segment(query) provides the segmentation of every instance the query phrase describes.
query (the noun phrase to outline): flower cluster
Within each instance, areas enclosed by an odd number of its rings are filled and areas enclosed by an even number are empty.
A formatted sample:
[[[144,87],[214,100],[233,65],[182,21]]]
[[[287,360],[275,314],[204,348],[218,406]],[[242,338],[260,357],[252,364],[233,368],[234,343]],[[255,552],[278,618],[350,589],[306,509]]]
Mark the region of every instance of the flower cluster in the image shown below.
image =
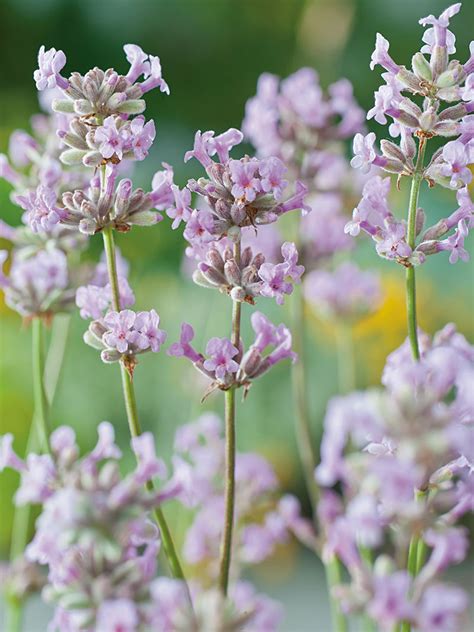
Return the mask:
[[[286,242],[281,246],[282,262],[274,264],[266,261],[263,253],[254,254],[250,246],[245,247],[237,263],[234,256],[230,240],[222,240],[210,246],[205,255],[205,260],[198,263],[197,269],[193,275],[194,282],[202,286],[219,290],[230,295],[233,300],[254,304],[254,299],[258,296],[273,297],[279,305],[284,303],[284,296],[293,293],[293,283],[299,283],[304,270],[303,266],[297,264],[298,253],[294,244],[290,242]]]
[[[224,236],[234,237],[240,233],[240,228],[272,223],[288,211],[300,209],[305,212],[309,209],[303,201],[307,190],[303,183],[297,183],[295,193],[285,200],[283,195],[289,183],[283,178],[286,171],[285,165],[277,157],[271,157],[260,160],[246,156],[238,160],[229,158],[229,151],[241,142],[243,137],[242,133],[235,129],[230,129],[218,136],[211,131],[195,133],[194,149],[185,153],[185,162],[194,156],[206,170],[207,178],[190,179],[185,190],[174,189],[175,204],[166,212],[173,220],[173,228],[177,228],[182,220],[186,225],[184,236],[193,247],[217,241]],[[203,198],[204,208],[191,209],[191,191]],[[212,160],[216,154],[219,161]]]
[[[313,211],[301,219],[300,230],[300,242],[303,249],[302,256],[307,267],[312,267],[321,259],[352,247],[351,241],[342,231],[346,222],[345,211],[349,200],[359,193],[362,180],[352,173],[345,155],[344,141],[363,129],[364,113],[355,101],[350,81],[343,79],[331,85],[326,95],[321,86],[317,73],[311,68],[303,68],[283,80],[266,72],[259,78],[256,96],[247,101],[245,118],[242,127],[245,134],[254,145],[259,156],[265,157],[273,154],[283,160],[289,167],[291,178],[303,181],[308,188],[306,202]]]
[[[457,3],[448,8],[437,18],[431,15],[420,20],[420,24],[428,28],[423,35],[423,48],[412,57],[412,71],[395,63],[388,53],[389,42],[378,33],[370,68],[380,65],[386,72],[381,75],[386,82],[375,94],[375,105],[367,115],[385,126],[391,118],[389,131],[392,136],[400,136],[399,144],[385,139],[380,142],[381,155],[375,149],[376,134],[370,133],[365,136],[359,133],[355,136],[353,166],[367,172],[373,164],[390,173],[412,177],[416,183],[426,180],[432,187],[436,183],[458,191],[459,208],[448,217],[426,231],[415,250],[415,238],[423,232],[424,212],[418,209],[414,228],[396,219],[386,205],[386,195],[390,186],[390,179],[371,181],[346,230],[354,235],[362,229],[370,234],[376,242],[377,251],[381,256],[393,259],[406,266],[422,263],[427,255],[446,250],[451,252],[450,259],[452,264],[460,258],[467,260],[468,256],[463,248],[464,240],[472,226],[473,207],[466,187],[473,177],[469,167],[472,162],[474,95],[472,88],[474,73],[474,50],[467,62],[462,64],[456,59],[449,60],[449,56],[455,53],[455,36],[448,28],[450,19],[459,12],[461,4]],[[431,156],[426,165],[424,160],[427,142],[434,137],[442,138],[443,144]],[[454,233],[445,239],[439,239],[454,228]],[[421,106],[414,100],[415,96],[423,100]],[[414,138],[419,140],[418,151]]]
[[[8,276],[0,269],[0,286],[4,292],[7,305],[25,317],[44,316],[68,310],[74,305],[75,290],[69,274],[67,258],[63,251],[53,248],[42,250],[29,257],[24,257],[21,249],[14,251]],[[0,266],[4,264],[8,256],[7,251],[0,251]]]
[[[473,427],[471,382],[474,376],[474,350],[451,324],[431,338],[423,334],[420,338],[421,360],[413,360],[408,341],[389,356],[382,378],[384,390],[355,393],[331,400],[327,413],[321,451],[321,462],[316,471],[317,480],[324,486],[341,485],[342,497],[328,489],[319,508],[320,517],[325,531],[325,555],[336,554],[343,562],[351,575],[351,583],[340,586],[337,591],[345,609],[366,611],[383,630],[392,630],[395,624],[406,621],[422,631],[460,629],[460,619],[467,606],[467,596],[461,589],[440,583],[440,574],[449,566],[461,562],[466,556],[468,545],[465,529],[458,525],[460,518],[472,508]],[[414,535],[421,539],[424,553],[418,548],[419,559],[416,578],[412,578],[404,565],[410,541]],[[372,564],[368,565],[363,550],[371,552]]]
[[[84,336],[84,341],[89,345],[101,351],[101,359],[107,363],[117,362],[123,359],[131,371],[136,363],[136,355],[149,351],[158,352],[166,339],[166,333],[159,328],[160,318],[155,310],[137,312],[127,309],[119,311],[108,311],[103,318],[92,321]]]
[[[327,319],[334,319],[355,320],[376,310],[380,303],[382,294],[380,282],[376,274],[367,271],[363,271],[354,264],[347,262],[338,266],[334,271],[322,270],[315,270],[305,277],[304,290],[305,297],[318,314]]]
[[[147,226],[155,224],[162,220],[162,215],[156,210],[153,193],[146,193],[141,189],[133,189],[131,179],[122,179],[116,184],[117,170],[112,166],[107,166],[104,173],[103,184],[99,176],[94,176],[87,191],[79,190],[72,192],[65,192],[62,197],[63,208],[57,212],[56,220],[65,226],[74,227],[84,234],[93,235],[106,227],[110,226],[121,232],[127,232],[132,225]]]
[[[140,189],[133,190],[132,182],[127,178],[116,181],[124,160],[144,160],[155,137],[154,121],[146,121],[141,114],[145,109],[145,102],[141,97],[151,89],[158,87],[164,92],[170,93],[161,75],[161,66],[158,57],[146,55],[137,45],[126,45],[124,49],[131,68],[125,77],[110,69],[105,72],[95,67],[84,76],[74,72],[68,80],[59,73],[66,62],[64,52],[53,49],[45,51],[43,46],[39,54],[39,69],[34,73],[38,90],[54,87],[62,93],[62,98],[52,99],[52,110],[67,114],[67,125],[58,126],[57,133],[62,144],[68,147],[59,156],[62,163],[71,166],[83,165],[92,168],[101,167],[101,173],[93,176],[88,185],[64,192],[59,200],[55,200],[53,194],[40,187],[19,201],[28,213],[26,218],[33,230],[50,230],[57,224],[78,229],[83,234],[92,235],[108,227],[127,232],[132,225],[151,225],[163,219],[157,209],[165,210],[169,195],[167,191],[163,202],[160,191],[146,193]],[[142,76],[145,80],[137,84],[137,79]]]
[[[254,312],[251,317],[251,321],[255,334],[255,340],[245,353],[241,346],[237,349],[229,339],[213,337],[209,340],[206,347],[206,356],[196,351],[191,344],[194,337],[194,331],[191,325],[186,323],[182,324],[180,341],[172,344],[167,354],[178,357],[184,357],[191,361],[198,370],[212,381],[210,390],[217,388],[224,390],[242,386],[247,391],[253,380],[259,377],[277,363],[285,359],[296,360],[296,355],[291,349],[291,333],[285,325],[274,326],[261,312]],[[274,347],[269,353],[267,347]]]
[[[81,458],[73,430],[68,427],[60,427],[52,433],[50,440],[50,454],[29,454],[25,462],[12,449],[12,435],[5,435],[2,440],[0,467],[10,467],[20,472],[21,482],[16,497],[16,504],[34,503],[42,505],[42,512],[37,520],[35,536],[25,551],[27,559],[48,567],[48,583],[43,592],[45,599],[56,604],[53,626],[73,632],[84,629],[116,631],[117,619],[107,620],[115,610],[124,614],[123,629],[133,631],[148,623],[151,617],[152,601],[149,585],[156,573],[156,556],[160,545],[158,531],[148,517],[151,510],[178,493],[175,482],[167,483],[160,491],[147,491],[143,485],[156,477],[166,477],[166,466],[155,456],[153,436],[146,434],[132,440],[132,447],[139,461],[134,471],[122,478],[119,468],[120,451],[114,441],[113,427],[107,421],[98,426],[99,439],[94,449]]]

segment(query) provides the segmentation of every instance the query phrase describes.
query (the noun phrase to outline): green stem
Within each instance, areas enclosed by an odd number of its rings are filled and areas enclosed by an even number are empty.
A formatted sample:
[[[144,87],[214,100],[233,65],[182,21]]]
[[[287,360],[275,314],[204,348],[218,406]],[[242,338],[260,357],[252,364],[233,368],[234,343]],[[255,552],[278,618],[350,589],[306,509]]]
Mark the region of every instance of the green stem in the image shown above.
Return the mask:
[[[325,562],[326,578],[328,587],[332,618],[334,632],[347,632],[348,628],[345,616],[342,612],[337,601],[332,594],[334,587],[341,584],[342,580],[342,569],[340,561],[336,556],[333,556]]]
[[[189,595],[189,591],[185,578],[168,525],[161,507],[154,510],[154,516],[160,529],[163,546],[164,551],[173,577],[183,580]],[[141,427],[139,422],[134,387],[132,379],[125,365],[122,361],[120,365],[123,393],[129,428],[131,436],[136,437],[141,434]],[[103,239],[109,279],[112,290],[112,305],[115,311],[120,311],[120,299],[116,263],[115,246],[112,228],[108,227],[103,230]],[[154,489],[152,481],[146,485],[150,491]]]
[[[50,452],[49,441],[49,437],[51,429],[49,418],[49,405],[44,384],[44,326],[41,317],[34,317],[32,321],[32,358],[33,380],[34,402],[35,405],[34,412],[35,423],[38,429],[38,433],[41,438],[45,452]]]
[[[23,606],[22,601],[16,598],[7,596],[6,599],[5,624],[5,632],[21,632],[22,628],[23,610]]]
[[[227,594],[231,561],[235,497],[235,460],[236,444],[235,421],[235,387],[225,391],[225,487],[224,510],[224,525],[222,537],[219,582],[219,587],[223,594]],[[233,300],[232,313],[232,319],[231,342],[236,348],[240,348],[241,303]],[[234,257],[236,264],[240,266],[241,250],[240,238],[234,245]]]
[[[420,137],[416,164],[411,186],[408,211],[407,226],[407,243],[414,250],[416,241],[416,219],[420,189],[423,178],[423,167],[426,144],[426,138]],[[407,317],[408,335],[413,356],[416,361],[420,358],[417,330],[416,292],[415,269],[411,264],[406,270],[406,295]],[[407,565],[408,570],[413,577],[417,575],[421,562],[424,558],[424,542],[417,536],[412,536],[409,546]],[[409,622],[403,622],[400,626],[400,632],[410,632],[411,626]],[[416,491],[417,498],[421,500],[424,495],[423,492]]]
[[[426,139],[422,137],[419,142],[418,156],[412,181],[409,202],[407,225],[407,243],[413,249],[415,248],[416,234],[416,219],[420,189],[423,178],[423,164],[426,145]],[[409,265],[406,270],[406,294],[407,316],[408,334],[413,355],[417,361],[420,356],[417,333],[416,293],[415,272],[413,265]]]
[[[293,348],[299,358],[292,368],[292,383],[293,395],[296,406],[296,413],[294,417],[294,424],[299,456],[307,489],[311,502],[313,515],[319,498],[319,490],[314,477],[314,472],[316,465],[316,456],[313,448],[314,444],[311,429],[309,408],[307,398],[307,391],[305,345],[305,331],[304,298],[300,287],[297,296],[292,300],[293,314],[293,325],[292,329],[293,341]]]

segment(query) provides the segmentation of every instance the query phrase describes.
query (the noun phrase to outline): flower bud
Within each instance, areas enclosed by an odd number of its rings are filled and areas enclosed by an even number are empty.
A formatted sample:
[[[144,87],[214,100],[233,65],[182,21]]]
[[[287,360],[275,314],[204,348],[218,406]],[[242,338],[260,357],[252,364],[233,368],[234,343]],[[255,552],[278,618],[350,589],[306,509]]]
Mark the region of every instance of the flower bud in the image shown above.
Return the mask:
[[[405,157],[402,151],[397,145],[390,141],[383,139],[380,143],[381,150],[384,156],[395,159],[401,162],[405,162]]]
[[[423,229],[426,217],[425,213],[422,208],[418,208],[416,212],[415,229],[415,233],[417,237],[420,234]]]
[[[438,98],[447,102],[454,102],[460,100],[460,90],[458,86],[440,89],[439,89],[437,93]]]
[[[242,251],[241,256],[241,268],[243,268],[249,265],[252,259],[253,254],[252,251],[251,247],[247,247]]]
[[[442,121],[451,120],[455,120],[459,119],[463,117],[467,114],[467,109],[465,103],[459,103],[459,104],[449,107],[442,111],[439,115],[439,120]]]
[[[459,133],[459,123],[454,121],[443,121],[438,123],[433,127],[433,132],[440,136],[446,137],[457,136]]]
[[[412,58],[412,64],[413,72],[421,79],[430,82],[432,81],[432,73],[431,68],[429,63],[421,52],[417,52]]]
[[[140,114],[145,111],[146,106],[146,102],[142,99],[128,99],[119,105],[115,110],[120,113],[131,114]]]
[[[63,113],[74,113],[74,101],[67,99],[54,99],[51,106],[54,112]]]
[[[224,268],[226,277],[230,285],[237,286],[241,285],[241,272],[237,264],[234,259],[233,259],[226,262]]]
[[[402,66],[396,76],[400,81],[410,89],[415,92],[420,92],[420,82],[416,75],[409,71],[404,67]]]
[[[224,271],[224,262],[218,250],[214,248],[210,248],[206,256],[209,264],[218,270],[223,273]]]
[[[101,353],[101,358],[104,363],[113,363],[119,361],[121,357],[121,354],[116,350],[103,350]]]
[[[228,231],[227,236],[234,242],[236,242],[240,240],[241,236],[241,231],[240,227],[236,226],[231,226]]]
[[[419,125],[421,129],[426,132],[430,132],[433,128],[437,121],[437,115],[435,109],[430,107],[423,112],[419,118]]]
[[[74,111],[78,114],[82,116],[92,114],[95,112],[95,109],[91,102],[85,99],[78,99],[74,101]]]
[[[77,165],[81,163],[85,155],[91,152],[86,152],[82,150],[76,149],[69,149],[62,152],[60,156],[60,160],[63,164],[71,166],[73,165]]]
[[[450,64],[448,69],[439,76],[436,82],[437,88],[447,88],[452,87],[460,83],[464,77],[465,73],[463,68],[461,64],[457,61],[453,60]]]
[[[242,373],[246,376],[251,377],[256,373],[260,366],[262,359],[260,351],[256,347],[251,347],[244,355],[241,361],[241,369]]]
[[[111,96],[107,101],[106,104],[106,108],[109,110],[115,110],[127,99],[127,95],[125,93],[121,92],[120,93],[116,93]]]
[[[82,161],[85,166],[90,167],[96,167],[101,163],[103,159],[101,154],[97,151],[89,151],[83,155]]]
[[[431,57],[431,63],[430,61],[433,77],[434,79],[438,78],[442,73],[444,73],[447,67],[448,57],[447,48],[438,45],[434,45],[432,50]]]

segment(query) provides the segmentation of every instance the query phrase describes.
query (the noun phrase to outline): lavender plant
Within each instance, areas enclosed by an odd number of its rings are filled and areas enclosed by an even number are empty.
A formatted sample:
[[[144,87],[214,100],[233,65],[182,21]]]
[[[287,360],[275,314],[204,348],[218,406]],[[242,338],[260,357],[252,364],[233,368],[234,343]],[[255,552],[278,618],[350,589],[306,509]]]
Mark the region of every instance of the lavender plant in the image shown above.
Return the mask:
[[[381,630],[460,630],[467,605],[467,595],[459,588],[440,583],[439,577],[447,567],[464,559],[468,546],[465,531],[457,522],[471,507],[472,496],[467,489],[472,456],[467,453],[472,420],[471,403],[467,403],[465,385],[472,377],[472,349],[451,325],[431,339],[417,331],[414,266],[424,263],[427,255],[450,249],[450,262],[468,258],[462,244],[472,221],[473,209],[466,186],[472,178],[467,166],[471,161],[472,134],[470,130],[472,58],[464,65],[448,56],[454,52],[455,37],[448,29],[450,19],[460,10],[460,3],[445,10],[439,18],[430,16],[419,21],[430,28],[423,35],[424,47],[412,59],[413,72],[395,63],[388,54],[388,41],[378,34],[371,66],[383,65],[386,84],[375,93],[375,106],[367,115],[385,125],[391,117],[390,134],[400,137],[399,145],[382,139],[380,156],[374,151],[375,134],[355,135],[353,166],[367,171],[372,164],[401,178],[407,175],[412,181],[407,222],[396,219],[387,202],[391,179],[375,176],[366,182],[361,200],[345,230],[356,236],[362,229],[373,237],[378,255],[402,264],[406,269],[408,341],[388,358],[383,377],[384,391],[353,394],[330,402],[321,449],[322,461],[316,472],[319,483],[328,487],[341,482],[342,497],[328,490],[318,507],[325,534],[324,555],[336,554],[344,562],[352,581],[334,589],[345,611],[363,611]],[[431,187],[437,184],[457,189],[459,210],[424,231],[425,212],[417,206],[420,188],[425,179]],[[434,137],[454,138],[435,150],[425,165],[426,144]],[[361,448],[362,452],[349,450],[344,457],[346,442]],[[412,99],[422,97],[422,108]],[[455,233],[441,240],[455,226]]]
[[[279,158],[271,156],[262,160],[246,156],[238,160],[230,158],[229,151],[243,140],[243,133],[232,128],[216,137],[214,131],[196,132],[193,150],[186,152],[185,161],[195,157],[206,170],[206,177],[191,179],[183,190],[173,186],[174,205],[166,211],[173,220],[172,228],[178,228],[182,221],[186,225],[183,234],[190,245],[188,255],[198,260],[198,266],[193,278],[199,285],[228,294],[232,301],[231,339],[212,337],[206,345],[206,357],[194,349],[190,344],[195,334],[190,324],[183,324],[180,341],[171,346],[170,355],[183,356],[192,361],[195,367],[212,381],[206,393],[219,389],[225,392],[225,434],[226,438],[224,524],[222,536],[219,586],[225,596],[228,589],[235,515],[235,391],[242,386],[245,396],[253,381],[278,362],[286,358],[296,359],[291,349],[291,334],[284,325],[275,326],[261,313],[253,312],[252,325],[256,335],[254,343],[245,350],[241,338],[241,307],[244,302],[253,305],[257,296],[273,297],[281,305],[285,294],[291,294],[294,283],[299,283],[304,267],[297,264],[298,253],[294,244],[288,242],[282,245],[283,263],[267,263],[262,252],[253,252],[251,245],[242,250],[242,230],[275,223],[281,215],[293,210],[308,211],[303,199],[308,189],[303,183],[297,182],[293,195],[285,196],[288,183],[284,178],[286,167]],[[202,206],[193,209],[190,205],[192,191],[202,200]],[[270,345],[272,351],[265,353]]]
[[[469,598],[460,587],[444,582],[444,570],[465,560],[469,541],[461,520],[472,507],[472,451],[474,350],[452,324],[431,337],[417,330],[414,268],[432,254],[449,250],[451,264],[468,256],[463,243],[473,223],[473,206],[468,193],[472,159],[473,54],[465,65],[448,57],[455,52],[455,38],[447,26],[460,7],[457,3],[437,17],[424,18],[423,49],[412,58],[412,72],[390,59],[387,40],[378,35],[371,66],[379,64],[387,71],[368,116],[385,125],[391,117],[390,134],[400,142],[382,140],[376,154],[374,133],[363,136],[363,116],[345,79],[332,85],[325,96],[314,71],[304,68],[281,82],[270,74],[260,77],[257,96],[248,102],[243,130],[257,148],[258,156],[230,157],[245,135],[234,127],[221,134],[198,131],[185,159],[197,158],[206,175],[179,188],[170,165],[156,172],[149,192],[133,188],[129,166],[146,158],[155,137],[154,121],[145,121],[145,94],[156,88],[169,95],[158,58],[130,44],[123,47],[130,67],[126,75],[97,68],[63,77],[66,58],[63,51],[40,49],[34,78],[47,114],[33,117],[32,132],[14,131],[7,156],[0,155],[0,175],[12,185],[12,201],[23,210],[22,226],[14,228],[0,221],[0,236],[12,242],[11,254],[0,250],[0,283],[8,306],[32,325],[35,416],[25,460],[15,454],[11,433],[0,440],[0,470],[8,467],[20,473],[16,507],[40,506],[33,539],[27,544],[29,514],[17,509],[11,562],[2,573],[9,606],[7,632],[20,632],[22,605],[28,594],[42,589],[43,600],[56,606],[51,629],[68,632],[225,631],[274,632],[282,616],[281,607],[241,578],[245,569],[270,557],[293,536],[322,558],[327,570],[336,631],[348,630],[348,615],[362,615],[364,630],[447,632],[462,629]],[[381,388],[355,393],[352,366],[340,352],[340,395],[329,402],[317,468],[307,409],[304,364],[295,364],[300,450],[315,516],[303,518],[297,498],[281,494],[273,466],[258,454],[236,450],[236,393],[240,388],[245,400],[254,382],[282,360],[297,361],[290,330],[254,310],[249,319],[255,337],[245,345],[241,335],[243,307],[271,297],[281,306],[308,270],[300,296],[322,317],[334,323],[345,336],[357,319],[376,309],[382,295],[378,277],[338,258],[350,251],[361,228],[375,240],[378,255],[404,265],[407,276],[408,340],[387,358]],[[142,353],[160,352],[167,339],[156,310],[137,311],[126,262],[115,244],[115,234],[159,223],[166,212],[175,230],[183,224],[187,258],[196,284],[228,296],[233,304],[229,338],[212,336],[202,350],[194,348],[194,327],[183,322],[180,338],[168,348],[168,355],[187,358],[207,381],[204,399],[214,392],[224,392],[225,429],[212,413],[177,429],[170,471],[156,453],[153,435],[141,432],[133,383]],[[89,324],[83,340],[99,352],[102,362],[119,364],[135,468],[125,475],[112,424],[101,422],[96,446],[81,456],[72,428],[53,426],[50,412],[55,386],[45,362],[45,330],[53,322],[49,354],[56,355],[55,329],[61,316],[76,309]],[[456,190],[458,209],[428,228],[417,198],[423,181]],[[399,221],[389,208],[390,178],[381,178],[380,169],[412,181],[407,221]],[[181,504],[189,522],[180,555],[162,509],[171,499]],[[290,211],[301,210],[297,243],[283,239],[276,222]],[[104,252],[97,266],[81,263],[81,251],[101,232]],[[355,134],[353,166],[369,174],[360,178],[348,169],[343,142]],[[157,576],[157,555],[163,547],[172,577]],[[296,350],[301,353],[304,312],[299,301]],[[362,198],[348,223],[344,209],[361,190]],[[426,146],[437,136],[444,142],[426,159]],[[53,372],[57,376],[65,344],[63,336]]]
[[[304,289],[293,301],[292,325],[299,362],[293,366],[293,385],[296,414],[294,418],[299,454],[315,520],[319,493],[313,474],[318,458],[313,422],[309,403],[310,386],[307,382],[309,354],[305,353],[308,307],[335,326],[338,355],[339,388],[345,392],[354,387],[354,367],[351,328],[357,317],[374,310],[379,303],[380,292],[376,289],[362,297],[367,273],[348,263],[339,264],[339,259],[349,257],[354,245],[344,230],[348,213],[362,189],[366,176],[351,169],[347,155],[347,140],[364,129],[364,113],[354,98],[352,85],[346,78],[337,81],[324,92],[315,69],[303,68],[283,80],[266,72],[258,79],[257,94],[247,102],[243,130],[262,158],[274,153],[288,163],[290,180],[301,180],[308,188],[306,201],[312,211],[297,221],[294,230],[301,259],[306,269]],[[329,585],[332,573],[339,573],[336,559],[327,568]],[[337,611],[337,604],[332,604],[336,617],[341,618]]]

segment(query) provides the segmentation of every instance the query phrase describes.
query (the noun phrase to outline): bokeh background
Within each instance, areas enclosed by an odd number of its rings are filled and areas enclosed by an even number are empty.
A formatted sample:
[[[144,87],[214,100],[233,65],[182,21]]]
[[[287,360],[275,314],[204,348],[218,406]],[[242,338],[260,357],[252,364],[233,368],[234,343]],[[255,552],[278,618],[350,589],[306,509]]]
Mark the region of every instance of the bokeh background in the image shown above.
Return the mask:
[[[245,0],[4,0],[0,1],[0,151],[7,151],[9,134],[16,128],[28,128],[29,117],[39,109],[32,76],[40,44],[65,50],[68,59],[67,70],[86,71],[95,65],[127,71],[122,45],[131,41],[161,58],[164,75],[172,90],[169,98],[154,91],[147,97],[147,116],[156,119],[157,139],[148,159],[137,167],[134,181],[145,188],[163,160],[173,164],[179,185],[198,173],[196,164],[183,164],[183,153],[192,146],[195,129],[213,129],[219,132],[241,123],[246,100],[255,93],[257,77],[266,70],[285,77],[305,64],[317,68],[324,86],[343,76],[353,81],[357,99],[366,108],[370,107],[380,76],[368,68],[377,30],[390,39],[393,58],[408,65],[413,53],[419,49],[422,30],[417,19],[429,13],[437,14],[447,6],[443,0]],[[180,231],[172,232],[167,220],[155,227],[117,236],[120,249],[131,264],[130,281],[136,292],[138,309],[157,308],[171,342],[176,339],[182,319],[195,325],[198,345],[213,335],[227,335],[230,305],[223,296],[196,287],[180,272],[184,246]],[[127,446],[128,435],[116,367],[103,365],[95,351],[81,343],[86,324],[75,313],[53,412],[55,423],[73,425],[84,448],[92,446],[97,425],[103,418],[114,422],[121,446]],[[290,368],[283,365],[261,380],[239,408],[238,449],[261,451],[276,467],[283,489],[297,493],[307,507],[294,439]],[[135,376],[141,424],[155,433],[161,453],[169,456],[175,429],[207,410],[222,411],[222,398],[216,395],[200,405],[203,385],[185,362],[162,354],[144,356]],[[358,388],[378,383],[385,356],[403,341],[406,332],[402,269],[378,259],[368,240],[360,240],[357,257],[363,265],[379,268],[387,295],[381,309],[354,329]],[[330,629],[319,564],[294,546],[262,567],[253,578],[269,593],[287,604],[286,631],[297,632],[312,629],[315,615],[323,632]],[[1,432],[15,432],[20,451],[25,447],[33,408],[30,369],[30,330],[0,301],[0,400]],[[449,265],[444,254],[430,259],[418,273],[420,326],[431,333],[451,320],[472,340],[473,269],[470,264]],[[334,339],[332,328],[311,315],[307,346],[311,360],[310,375],[312,416],[315,433],[319,432],[327,400],[338,391]],[[0,557],[7,557],[12,524],[11,498],[18,480],[12,473],[0,474]],[[459,59],[466,59],[474,18],[474,2],[468,1],[454,21]],[[456,208],[453,194],[439,189],[423,192],[421,202],[429,217],[438,218]],[[0,217],[13,224],[19,223],[20,212],[9,200],[9,185],[0,181]],[[258,307],[277,320],[289,322],[291,312],[261,301]],[[393,209],[404,215],[408,194],[406,182],[393,198]],[[48,613],[34,610],[29,619],[31,632],[42,629]],[[87,257],[98,259],[101,239],[93,240]],[[181,533],[186,517],[175,513],[171,519]],[[245,323],[243,337],[251,335]],[[244,324],[250,311],[244,307]]]

